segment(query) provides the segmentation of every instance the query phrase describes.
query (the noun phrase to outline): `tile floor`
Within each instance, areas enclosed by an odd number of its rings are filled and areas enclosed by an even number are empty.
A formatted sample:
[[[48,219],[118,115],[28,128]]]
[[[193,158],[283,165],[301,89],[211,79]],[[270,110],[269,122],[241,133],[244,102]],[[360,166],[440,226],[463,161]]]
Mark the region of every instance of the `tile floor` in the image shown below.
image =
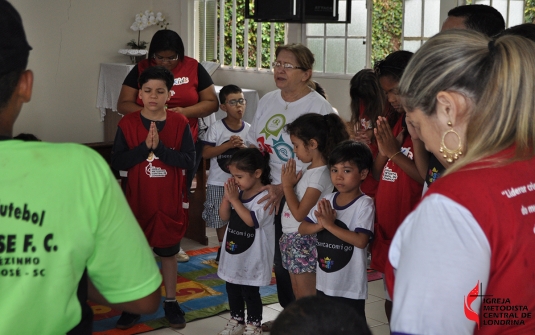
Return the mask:
[[[368,289],[369,295],[365,305],[367,321],[373,335],[389,335],[390,331],[387,319],[384,310],[384,292],[382,280],[376,280],[369,283]],[[215,316],[190,322],[184,329],[177,330],[170,328],[161,329],[143,334],[158,335],[216,335],[223,329],[230,317],[230,313],[226,312]],[[283,308],[278,303],[270,305],[263,306],[263,317],[264,321],[276,319],[275,318]],[[189,239],[182,240],[182,246],[186,251],[207,247]],[[215,229],[208,228],[207,231],[209,242],[208,246],[211,247],[218,245]]]

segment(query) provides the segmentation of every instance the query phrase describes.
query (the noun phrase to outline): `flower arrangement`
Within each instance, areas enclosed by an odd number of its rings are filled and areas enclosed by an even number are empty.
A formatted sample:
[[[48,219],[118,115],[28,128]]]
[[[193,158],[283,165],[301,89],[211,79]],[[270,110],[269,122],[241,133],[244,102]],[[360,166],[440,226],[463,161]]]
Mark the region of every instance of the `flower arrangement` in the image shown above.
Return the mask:
[[[161,12],[153,13],[155,12],[148,10],[144,10],[146,11],[136,14],[135,19],[133,23],[130,28],[131,29],[138,32],[137,43],[135,39],[133,39],[126,44],[133,49],[146,49],[148,42],[140,40],[140,32],[146,28],[150,26],[157,25],[161,28],[166,29],[169,24],[164,17]]]

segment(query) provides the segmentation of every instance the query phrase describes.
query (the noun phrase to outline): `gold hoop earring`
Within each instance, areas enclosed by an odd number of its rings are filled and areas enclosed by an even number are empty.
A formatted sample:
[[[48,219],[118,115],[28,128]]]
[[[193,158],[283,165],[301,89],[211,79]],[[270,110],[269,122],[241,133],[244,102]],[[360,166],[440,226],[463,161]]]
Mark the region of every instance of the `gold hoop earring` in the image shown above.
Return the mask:
[[[448,163],[453,163],[453,161],[458,159],[461,154],[462,156],[462,143],[460,135],[459,135],[453,128],[448,130],[443,134],[439,151],[441,153],[443,153],[443,158],[445,158]],[[448,148],[447,147],[445,143],[445,138],[447,134],[449,134],[450,133],[454,134],[458,137],[459,144],[457,148],[453,150]],[[452,126],[451,122],[448,122],[448,126],[452,127]]]

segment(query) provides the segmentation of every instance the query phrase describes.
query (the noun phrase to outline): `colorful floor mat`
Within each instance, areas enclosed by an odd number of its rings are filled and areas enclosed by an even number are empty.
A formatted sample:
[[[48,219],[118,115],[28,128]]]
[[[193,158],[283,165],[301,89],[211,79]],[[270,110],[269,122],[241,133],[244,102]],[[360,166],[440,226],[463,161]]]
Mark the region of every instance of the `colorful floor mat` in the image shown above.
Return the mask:
[[[215,315],[225,311],[229,310],[224,281],[217,276],[217,266],[215,262],[217,247],[190,251],[186,252],[190,255],[190,261],[186,263],[179,263],[179,275],[177,281],[177,298],[181,307],[186,313],[186,322]],[[169,326],[164,314],[162,304],[156,313],[142,316],[138,324],[127,330],[121,330],[115,329],[115,325],[121,313],[108,307],[99,305],[93,305],[94,318],[93,335],[128,335],[141,333]],[[272,285],[260,288],[263,304],[277,303],[276,287],[274,277],[271,284]]]
[[[217,265],[215,261],[217,247],[200,249],[186,252],[190,255],[190,261],[186,263],[179,263],[179,275],[177,281],[177,298],[181,307],[186,313],[186,321],[191,321],[216,315],[229,309],[225,286],[225,282],[217,276]],[[128,335],[137,334],[169,326],[164,314],[162,304],[156,313],[142,316],[138,324],[127,330],[121,330],[115,329],[115,325],[121,313],[108,307],[94,304],[92,308],[94,313],[93,335]],[[271,285],[260,288],[263,304],[277,303],[277,298],[275,280],[273,276]],[[381,279],[381,273],[369,268],[367,275],[369,281]]]

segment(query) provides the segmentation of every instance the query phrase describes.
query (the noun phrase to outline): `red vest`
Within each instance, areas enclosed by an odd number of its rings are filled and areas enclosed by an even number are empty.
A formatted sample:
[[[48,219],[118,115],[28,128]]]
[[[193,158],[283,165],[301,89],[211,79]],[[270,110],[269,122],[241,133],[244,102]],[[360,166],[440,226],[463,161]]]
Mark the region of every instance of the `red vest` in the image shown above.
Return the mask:
[[[430,188],[426,196],[437,193],[446,196],[469,210],[481,227],[487,238],[491,249],[491,264],[488,283],[483,282],[483,291],[478,294],[491,295],[490,299],[509,299],[509,303],[499,304],[483,301],[479,315],[481,319],[480,329],[475,329],[474,334],[535,334],[535,158],[512,163],[502,167],[492,168],[478,168],[479,164],[470,165],[470,169],[465,168],[450,175],[437,179]],[[485,313],[492,313],[502,312],[517,313],[519,318],[522,313],[531,313],[531,318],[524,318],[525,325],[515,326],[493,326],[485,325]],[[500,310],[510,306],[526,306],[519,310]],[[492,317],[492,320],[513,320],[509,318]],[[508,153],[508,149],[500,154]]]
[[[150,246],[164,248],[176,245],[184,235],[187,227],[187,214],[183,208],[183,204],[185,191],[184,170],[177,167],[169,166],[156,158],[151,161],[146,160],[129,169],[126,190],[126,197],[133,212],[138,222],[145,233]],[[159,133],[159,139],[165,146],[174,150],[180,150],[182,138],[188,121],[183,115],[168,111],[164,128]],[[142,124],[140,112],[135,112],[124,116],[118,124],[124,135],[130,150],[146,140],[148,131]]]
[[[375,200],[376,208],[376,222],[374,228],[374,239],[371,245],[372,261],[370,266],[380,272],[385,273],[385,268],[388,258],[388,252],[390,245],[395,233],[405,218],[414,208],[421,198],[422,186],[408,175],[394,162],[389,160],[384,167],[377,191]],[[409,152],[404,154],[412,160],[414,159],[414,150],[411,137],[410,135],[406,135],[401,148],[408,148]],[[403,117],[400,117],[393,129],[394,136],[397,136],[402,130],[402,123]]]
[[[196,104],[199,102],[198,85],[198,68],[199,64],[195,59],[185,56],[183,61],[178,63],[178,64],[172,71],[174,78],[174,84],[171,90],[171,97],[167,104],[168,108],[183,107],[188,107]],[[198,118],[188,118],[193,138],[196,143],[198,134]],[[138,70],[140,75],[148,67],[157,65],[153,59],[150,60],[146,59],[138,63]],[[139,106],[144,106],[142,101],[138,96],[136,102]]]

